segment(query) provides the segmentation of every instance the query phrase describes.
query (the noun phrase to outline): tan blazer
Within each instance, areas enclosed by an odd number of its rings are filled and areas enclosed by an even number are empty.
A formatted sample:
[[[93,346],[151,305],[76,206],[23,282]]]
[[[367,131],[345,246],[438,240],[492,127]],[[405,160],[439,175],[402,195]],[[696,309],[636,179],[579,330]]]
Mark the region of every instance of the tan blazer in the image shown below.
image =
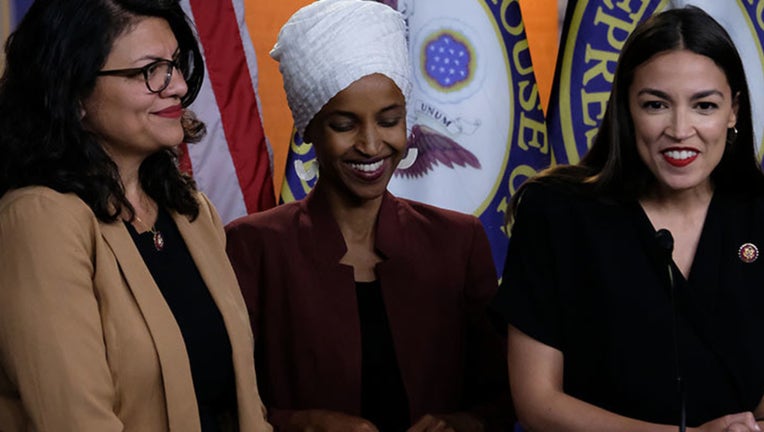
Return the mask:
[[[32,431],[83,432],[135,431],[140,432],[167,431],[192,432],[201,430],[189,363],[182,335],[170,310],[122,222],[108,224],[99,222],[87,205],[74,194],[61,194],[44,187],[30,187],[8,192],[0,201],[0,432]],[[194,222],[174,213],[173,218],[222,316],[231,342],[236,382],[240,431],[270,431],[257,388],[253,359],[253,341],[247,313],[233,272],[225,254],[225,239],[221,222],[205,195],[199,194],[200,214]]]

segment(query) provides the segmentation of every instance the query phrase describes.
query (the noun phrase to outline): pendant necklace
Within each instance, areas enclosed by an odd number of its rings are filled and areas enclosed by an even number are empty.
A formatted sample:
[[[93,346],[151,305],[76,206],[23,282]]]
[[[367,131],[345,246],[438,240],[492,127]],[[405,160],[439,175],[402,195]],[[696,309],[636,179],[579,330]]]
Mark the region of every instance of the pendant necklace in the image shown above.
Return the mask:
[[[159,251],[163,250],[165,244],[164,239],[160,231],[156,229],[155,225],[150,227],[148,227],[136,214],[135,218],[138,223],[144,228],[148,230],[153,236],[153,243],[156,250]]]

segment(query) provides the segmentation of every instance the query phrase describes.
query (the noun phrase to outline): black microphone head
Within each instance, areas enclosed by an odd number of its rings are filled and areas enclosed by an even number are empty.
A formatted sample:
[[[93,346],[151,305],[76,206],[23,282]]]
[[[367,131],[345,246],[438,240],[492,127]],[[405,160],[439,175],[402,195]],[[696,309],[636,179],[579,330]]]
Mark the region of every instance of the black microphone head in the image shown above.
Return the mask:
[[[673,252],[674,242],[673,237],[671,233],[668,229],[662,228],[656,232],[655,238],[659,246],[666,251],[670,253]]]

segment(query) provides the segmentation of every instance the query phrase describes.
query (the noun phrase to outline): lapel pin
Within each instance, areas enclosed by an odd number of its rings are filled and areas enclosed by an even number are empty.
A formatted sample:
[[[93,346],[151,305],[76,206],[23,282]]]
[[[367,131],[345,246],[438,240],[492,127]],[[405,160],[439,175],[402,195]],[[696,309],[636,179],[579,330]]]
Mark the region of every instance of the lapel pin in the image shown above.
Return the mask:
[[[751,243],[746,243],[741,245],[738,251],[738,255],[741,261],[745,263],[752,263],[758,259],[759,253],[757,246]]]

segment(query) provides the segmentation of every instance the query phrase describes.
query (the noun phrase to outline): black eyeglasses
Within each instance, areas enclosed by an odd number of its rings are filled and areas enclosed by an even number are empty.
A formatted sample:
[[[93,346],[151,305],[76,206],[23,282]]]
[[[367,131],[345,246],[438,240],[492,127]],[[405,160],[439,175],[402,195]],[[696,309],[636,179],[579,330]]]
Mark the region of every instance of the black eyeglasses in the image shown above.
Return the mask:
[[[157,93],[161,92],[167,88],[171,81],[174,69],[180,69],[177,61],[171,60],[161,59],[150,63],[140,68],[115,69],[111,70],[103,70],[98,72],[97,76],[117,76],[132,77],[142,73],[146,85],[149,91],[153,93]]]

